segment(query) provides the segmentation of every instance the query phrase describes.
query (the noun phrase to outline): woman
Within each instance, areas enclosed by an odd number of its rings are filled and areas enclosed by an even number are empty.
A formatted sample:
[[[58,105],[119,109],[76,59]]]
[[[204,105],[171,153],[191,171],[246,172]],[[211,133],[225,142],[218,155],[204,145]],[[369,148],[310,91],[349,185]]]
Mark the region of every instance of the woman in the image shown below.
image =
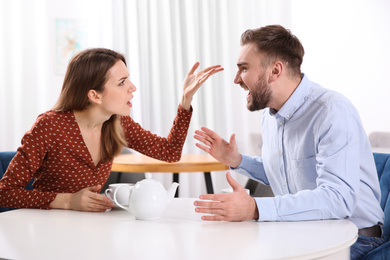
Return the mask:
[[[12,208],[39,208],[46,209],[55,208],[85,211],[104,211],[114,206],[111,200],[99,193],[110,174],[113,159],[126,146],[146,155],[161,160],[172,162],[180,160],[182,148],[186,137],[192,112],[191,103],[193,96],[200,86],[213,74],[223,70],[218,64],[195,73],[200,63],[195,63],[184,80],[183,94],[174,123],[167,138],[159,137],[144,129],[130,118],[131,100],[136,89],[130,80],[124,56],[112,50],[98,48],[83,51],[73,57],[68,66],[59,100],[52,110],[39,115],[34,125],[24,136],[21,145],[0,182],[0,206]],[[25,185],[34,177],[33,191],[24,189]]]

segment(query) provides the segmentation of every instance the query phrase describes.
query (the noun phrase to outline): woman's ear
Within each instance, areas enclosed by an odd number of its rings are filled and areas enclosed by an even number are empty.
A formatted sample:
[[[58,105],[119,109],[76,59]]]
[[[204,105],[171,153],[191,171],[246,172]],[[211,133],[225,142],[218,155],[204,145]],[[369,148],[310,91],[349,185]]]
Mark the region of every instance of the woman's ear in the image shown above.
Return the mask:
[[[101,104],[102,102],[101,95],[95,90],[92,89],[88,91],[88,97],[90,101],[91,102],[97,104]]]

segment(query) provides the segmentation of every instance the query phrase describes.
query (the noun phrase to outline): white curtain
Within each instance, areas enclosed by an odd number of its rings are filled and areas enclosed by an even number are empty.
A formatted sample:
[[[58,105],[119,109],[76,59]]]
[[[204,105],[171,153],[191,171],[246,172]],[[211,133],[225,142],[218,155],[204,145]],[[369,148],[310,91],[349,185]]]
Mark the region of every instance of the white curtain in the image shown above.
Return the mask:
[[[21,137],[20,133],[27,130],[22,122],[27,118],[36,117],[35,111],[45,109],[42,105],[45,103],[48,93],[46,73],[49,68],[46,62],[48,57],[43,53],[47,52],[48,42],[45,23],[46,21],[46,5],[38,1],[0,1],[0,55],[1,59],[0,66],[0,103],[1,127],[0,142],[2,150],[9,149],[15,150],[14,146],[6,146],[10,143],[16,144],[20,142]],[[13,135],[16,130],[20,136]],[[37,91],[41,95],[34,95]],[[31,103],[31,98],[36,99]],[[24,129],[19,131],[16,129]]]

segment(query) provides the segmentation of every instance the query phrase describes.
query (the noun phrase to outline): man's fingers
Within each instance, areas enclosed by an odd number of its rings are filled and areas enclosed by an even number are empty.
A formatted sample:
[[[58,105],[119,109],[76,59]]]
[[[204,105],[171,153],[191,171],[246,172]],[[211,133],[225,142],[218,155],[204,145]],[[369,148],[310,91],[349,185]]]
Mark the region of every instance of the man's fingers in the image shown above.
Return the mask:
[[[195,130],[195,133],[200,136],[206,139],[211,143],[212,143],[217,140],[223,140],[218,134],[211,130],[206,127],[201,127],[201,130]],[[235,143],[235,140],[234,141]]]
[[[213,138],[208,134],[203,131],[197,130],[195,130],[195,134],[196,134],[201,137],[210,141],[210,142],[213,141]]]
[[[209,214],[214,215],[213,218],[213,220],[222,220],[218,217],[215,216],[224,216],[225,212],[225,210],[223,206],[222,205],[223,202],[215,201],[195,201],[194,204],[196,206],[195,211],[198,213],[205,214]]]
[[[201,127],[201,130],[204,132],[213,139],[217,139],[219,137],[218,134],[217,134],[213,131],[209,129],[206,127]]]
[[[227,220],[225,216],[219,215],[205,215],[201,217],[202,220],[209,221],[222,221]]]
[[[224,216],[224,211],[221,209],[205,208],[197,208],[194,210],[198,213],[204,214],[208,214],[216,216],[218,215],[220,216]]]
[[[222,202],[228,200],[228,196],[230,196],[230,194],[203,194],[198,197],[203,201],[199,201],[197,202],[206,203],[211,203],[213,201],[218,201]]]
[[[211,210],[212,209],[218,209],[223,208],[220,205],[221,202],[211,201],[196,201],[195,200],[194,205],[201,208],[206,208]]]
[[[205,137],[198,135],[194,135],[194,138],[199,141],[210,147],[212,142]]]
[[[233,189],[233,191],[237,191],[241,189],[242,188],[243,188],[230,174],[230,172],[227,172],[226,174],[226,178],[229,184]]]
[[[230,138],[230,144],[235,147],[236,145],[235,134],[233,133]]]
[[[212,150],[208,147],[198,143],[194,144],[199,148],[207,153],[210,153],[211,151]]]

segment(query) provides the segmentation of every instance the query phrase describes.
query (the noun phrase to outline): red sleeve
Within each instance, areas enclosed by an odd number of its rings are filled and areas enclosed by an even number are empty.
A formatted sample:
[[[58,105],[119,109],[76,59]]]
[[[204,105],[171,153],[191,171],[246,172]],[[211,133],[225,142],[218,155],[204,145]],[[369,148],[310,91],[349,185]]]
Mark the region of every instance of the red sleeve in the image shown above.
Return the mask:
[[[10,163],[8,168],[0,182],[0,204],[2,207],[17,208],[42,208],[46,209],[50,208],[50,203],[56,198],[56,193],[50,192],[45,192],[26,190],[25,187],[34,176],[42,164],[49,148],[47,134],[43,129],[44,125],[49,123],[46,114],[40,115],[35,123],[30,130],[26,133],[22,139],[22,145],[18,148],[17,153]]]
[[[187,135],[192,113],[192,106],[189,112],[179,106],[177,115],[173,123],[173,125],[167,137],[160,137],[143,128],[130,117],[122,117],[122,125],[124,129],[126,139],[128,143],[128,147],[150,157],[160,160],[170,162],[176,162],[180,160],[184,143]]]

